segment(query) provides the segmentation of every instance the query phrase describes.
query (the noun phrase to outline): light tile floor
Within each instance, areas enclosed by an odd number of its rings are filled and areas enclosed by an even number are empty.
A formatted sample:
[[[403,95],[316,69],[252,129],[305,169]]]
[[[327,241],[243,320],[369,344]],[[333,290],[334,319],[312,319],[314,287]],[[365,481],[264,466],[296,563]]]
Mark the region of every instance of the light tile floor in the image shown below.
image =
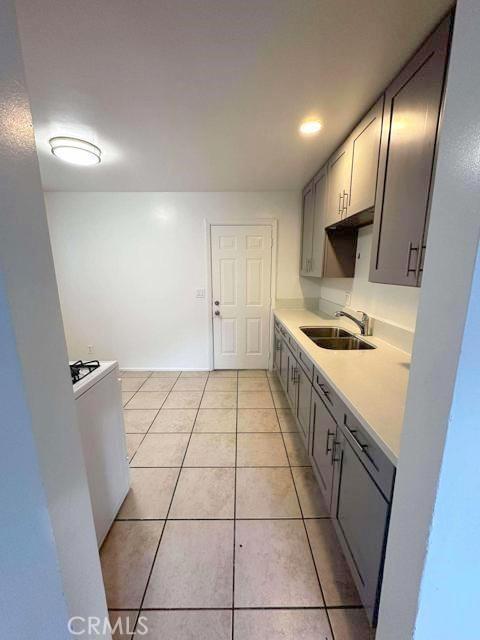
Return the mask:
[[[275,376],[263,371],[219,371],[211,372],[126,372],[122,382],[126,436],[131,469],[131,489],[102,548],[101,561],[112,623],[121,622],[113,639],[194,640],[369,640],[373,637],[343,557],[286,400]],[[144,636],[144,624],[150,630]]]

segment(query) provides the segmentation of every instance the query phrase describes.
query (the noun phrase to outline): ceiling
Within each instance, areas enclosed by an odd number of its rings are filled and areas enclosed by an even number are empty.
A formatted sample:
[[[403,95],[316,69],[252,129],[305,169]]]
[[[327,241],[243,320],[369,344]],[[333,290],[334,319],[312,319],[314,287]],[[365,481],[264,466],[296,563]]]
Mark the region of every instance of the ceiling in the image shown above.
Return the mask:
[[[225,191],[299,189],[328,156],[450,6],[450,0],[214,0],[17,0],[17,11],[44,189],[67,191]],[[95,167],[72,167],[51,156],[48,139],[60,135],[72,135],[90,140],[103,149],[103,162]],[[305,139],[298,135],[298,123],[307,116],[318,116],[324,127],[316,138]]]

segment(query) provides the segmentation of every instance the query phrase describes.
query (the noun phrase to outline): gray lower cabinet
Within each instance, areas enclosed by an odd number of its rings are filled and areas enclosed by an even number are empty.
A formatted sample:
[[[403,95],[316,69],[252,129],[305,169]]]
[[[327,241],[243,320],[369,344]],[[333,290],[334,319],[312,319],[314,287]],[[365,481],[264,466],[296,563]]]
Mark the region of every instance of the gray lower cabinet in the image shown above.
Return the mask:
[[[286,392],[289,375],[289,351],[283,336],[281,340],[280,355],[280,361],[279,374],[281,383],[285,391]]]
[[[310,416],[312,389],[312,384],[301,366],[297,366],[297,395],[296,416],[300,434],[304,441],[305,446],[308,450],[310,423]]]
[[[276,371],[280,373],[281,365],[282,340],[281,334],[279,330],[275,329],[274,336],[274,351],[273,366]]]
[[[288,398],[294,414],[296,414],[297,398],[297,385],[298,365],[296,360],[293,354],[287,346],[288,370],[288,375],[286,391]]]
[[[395,468],[355,416],[345,405],[321,371],[315,367],[293,338],[280,323],[276,320],[275,353],[275,366],[309,456],[322,494],[329,509],[337,535],[371,624],[376,625],[387,535],[395,475]],[[279,339],[280,351],[276,351]]]
[[[313,388],[311,401],[310,444],[310,453],[314,470],[316,476],[327,506],[330,510],[333,482],[333,447],[335,440],[337,426],[336,422],[328,410],[317,392]]]
[[[344,434],[338,433],[339,452],[335,464],[336,484],[334,492],[332,515],[335,528],[369,619],[372,625],[376,624],[384,557],[390,510],[390,503],[382,493],[362,463],[352,445]]]

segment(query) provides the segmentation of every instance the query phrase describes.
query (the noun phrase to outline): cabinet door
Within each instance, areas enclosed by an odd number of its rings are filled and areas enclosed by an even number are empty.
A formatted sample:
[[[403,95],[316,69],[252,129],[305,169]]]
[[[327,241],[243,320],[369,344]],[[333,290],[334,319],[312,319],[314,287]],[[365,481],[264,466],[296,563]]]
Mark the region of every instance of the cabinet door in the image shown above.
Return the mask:
[[[325,238],[326,214],[327,196],[328,192],[327,187],[327,166],[325,165],[317,174],[313,181],[314,208],[313,223],[313,235],[310,276],[323,277],[323,272],[324,260]]]
[[[330,508],[332,492],[333,476],[334,469],[332,461],[332,448],[335,438],[337,424],[325,406],[325,405],[315,390],[312,391],[311,412],[311,443],[310,450],[317,477],[319,480],[319,485],[328,507]]]
[[[377,588],[381,579],[384,553],[384,547],[389,515],[389,505],[361,462],[347,440],[343,438],[342,443],[338,492],[334,516],[342,545],[356,581],[359,593],[371,623],[375,624],[377,605]]]
[[[301,258],[300,272],[307,275],[311,271],[312,265],[313,222],[314,210],[314,198],[313,183],[309,183],[304,189],[303,193],[302,208],[302,235]]]
[[[351,146],[348,141],[330,158],[328,165],[328,196],[326,212],[326,226],[338,223],[342,218],[344,214],[346,203],[345,197],[348,197],[348,192],[350,181],[351,155]]]
[[[281,364],[281,357],[282,341],[281,334],[275,329],[274,336],[274,360],[273,365],[275,370],[280,374]]]
[[[297,404],[296,415],[298,423],[300,427],[300,433],[303,438],[305,446],[308,451],[310,415],[312,388],[311,382],[301,367],[297,365],[297,384],[298,388],[297,395]]]
[[[285,339],[283,337],[281,341],[280,358],[280,379],[285,392],[286,392],[287,388],[287,384],[289,375],[288,364],[288,357],[289,351],[286,345]]]
[[[296,414],[297,400],[297,372],[298,366],[295,358],[291,352],[287,348],[288,354],[288,371],[287,392],[287,396],[290,402],[294,414]]]
[[[350,137],[352,159],[349,191],[347,199],[346,217],[351,216],[374,207],[376,190],[380,146],[381,130],[384,97],[382,96],[357,126]]]
[[[434,154],[439,123],[449,40],[451,19],[449,15],[440,25],[386,91],[375,212],[370,278],[372,282],[417,286],[419,278],[426,233],[426,223],[433,172]]]

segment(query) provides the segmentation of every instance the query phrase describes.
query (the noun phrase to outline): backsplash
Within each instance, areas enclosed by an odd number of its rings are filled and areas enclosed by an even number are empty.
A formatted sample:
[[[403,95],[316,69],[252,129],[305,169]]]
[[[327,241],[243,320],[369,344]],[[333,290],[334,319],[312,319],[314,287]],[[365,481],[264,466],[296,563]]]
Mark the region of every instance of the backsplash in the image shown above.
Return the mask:
[[[325,307],[331,305],[334,311],[338,308],[350,307],[355,310],[362,310],[378,320],[412,333],[415,329],[417,311],[420,289],[412,287],[379,284],[369,282],[370,257],[373,231],[372,225],[358,230],[357,258],[354,279],[324,279],[319,282],[319,297]]]

